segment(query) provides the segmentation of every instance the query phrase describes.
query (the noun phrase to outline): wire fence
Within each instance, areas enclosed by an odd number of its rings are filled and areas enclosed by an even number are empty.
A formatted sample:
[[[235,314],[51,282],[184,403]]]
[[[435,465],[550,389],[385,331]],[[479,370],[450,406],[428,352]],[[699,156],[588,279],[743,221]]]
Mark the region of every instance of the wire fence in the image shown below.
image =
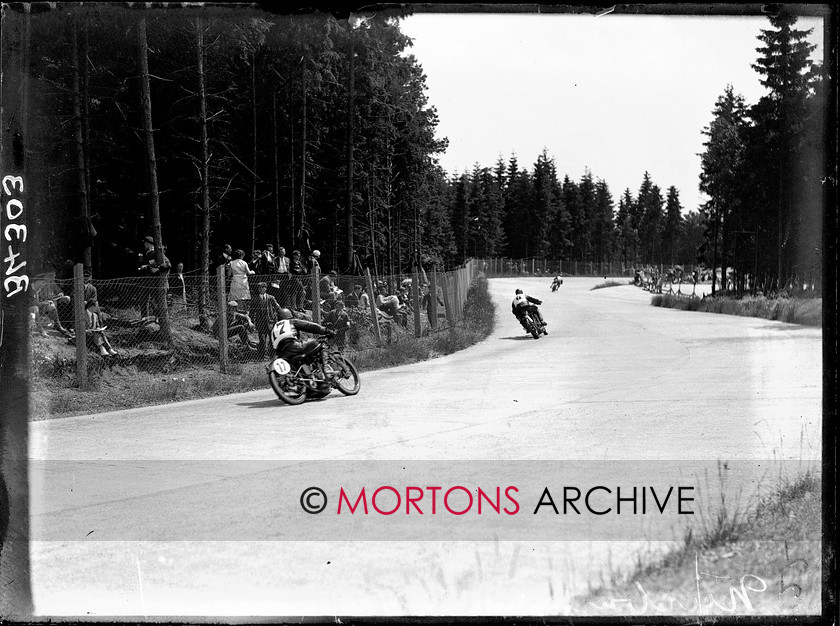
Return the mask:
[[[300,316],[335,330],[335,346],[349,354],[398,342],[408,342],[427,335],[452,329],[463,323],[468,290],[480,267],[472,260],[463,266],[448,272],[419,270],[411,274],[350,276],[320,273],[317,268],[305,275],[288,274],[229,276],[223,266],[211,275],[170,273],[166,276],[140,276],[100,280],[85,275],[81,265],[76,265],[72,279],[58,279],[48,273],[33,280],[31,315],[35,376],[51,376],[57,367],[75,378],[75,386],[86,387],[89,378],[104,370],[126,368],[153,373],[172,373],[191,367],[212,368],[221,373],[237,373],[245,363],[271,360],[270,332],[277,310],[265,304],[262,293]]]

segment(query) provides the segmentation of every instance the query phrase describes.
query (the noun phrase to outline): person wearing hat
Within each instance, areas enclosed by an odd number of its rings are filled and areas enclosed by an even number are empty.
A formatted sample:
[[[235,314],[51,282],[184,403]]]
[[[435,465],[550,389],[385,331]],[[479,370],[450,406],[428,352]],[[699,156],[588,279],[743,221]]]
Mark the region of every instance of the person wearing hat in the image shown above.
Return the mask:
[[[258,275],[270,275],[276,273],[276,258],[273,249],[273,244],[267,243],[264,250],[262,252],[255,268]]]
[[[258,291],[256,297],[252,299],[250,310],[252,318],[259,336],[257,348],[257,358],[264,358],[266,341],[270,338],[270,332],[277,320],[280,312],[280,307],[275,297],[267,293],[267,283],[263,282],[259,282],[257,286]]]
[[[118,353],[111,345],[104,331],[106,327],[103,322],[102,313],[98,304],[98,296],[96,287],[92,284],[92,273],[88,267],[84,272],[84,283],[83,294],[87,335],[88,342],[92,344],[97,349],[101,356],[116,356]]]
[[[291,308],[297,310],[302,310],[305,302],[305,293],[304,282],[306,278],[307,271],[301,257],[301,252],[298,250],[293,250],[291,262],[289,268],[289,272],[295,278],[292,284],[291,303]]]
[[[317,268],[320,274],[320,267],[319,260],[321,255],[320,251],[316,249],[312,251],[308,259],[307,264],[307,268],[310,273],[312,272],[313,268]]]

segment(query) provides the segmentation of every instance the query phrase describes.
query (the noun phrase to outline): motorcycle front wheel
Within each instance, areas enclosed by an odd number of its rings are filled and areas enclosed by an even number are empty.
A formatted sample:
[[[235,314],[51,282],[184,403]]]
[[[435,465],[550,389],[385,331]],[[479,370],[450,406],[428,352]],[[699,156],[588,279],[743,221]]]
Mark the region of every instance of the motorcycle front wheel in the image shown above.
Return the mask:
[[[334,382],[336,388],[343,394],[349,396],[356,395],[360,389],[360,377],[353,364],[345,358],[340,356],[335,356],[330,358],[329,365],[334,371],[335,375]]]
[[[268,375],[270,385],[280,400],[290,405],[300,405],[307,399],[307,389],[305,384],[298,379],[292,377],[287,375],[282,376],[271,370]]]
[[[540,331],[537,326],[537,323],[532,319],[529,323],[529,327],[528,329],[534,339],[539,339]]]

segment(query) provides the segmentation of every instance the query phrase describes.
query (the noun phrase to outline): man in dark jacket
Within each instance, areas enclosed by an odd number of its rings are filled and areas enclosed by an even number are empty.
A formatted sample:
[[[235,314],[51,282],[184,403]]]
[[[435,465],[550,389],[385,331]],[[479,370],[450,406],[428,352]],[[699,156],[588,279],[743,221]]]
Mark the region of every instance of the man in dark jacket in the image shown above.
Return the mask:
[[[292,284],[292,308],[299,310],[304,309],[305,297],[305,291],[304,282],[306,279],[307,271],[306,267],[301,259],[301,252],[294,249],[289,271],[295,278]]]
[[[265,347],[266,341],[270,336],[271,330],[277,321],[281,308],[274,296],[267,293],[267,284],[264,282],[260,282],[257,287],[258,291],[257,296],[251,299],[250,314],[259,336],[259,342],[257,348],[257,357],[262,359],[265,355]]]

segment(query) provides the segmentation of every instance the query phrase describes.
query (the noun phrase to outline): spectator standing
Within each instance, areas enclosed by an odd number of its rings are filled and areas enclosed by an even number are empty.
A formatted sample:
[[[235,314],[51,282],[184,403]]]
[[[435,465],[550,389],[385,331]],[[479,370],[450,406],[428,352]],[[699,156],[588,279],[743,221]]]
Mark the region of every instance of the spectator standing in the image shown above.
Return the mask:
[[[305,290],[304,283],[307,273],[306,267],[301,259],[301,252],[294,249],[290,266],[290,273],[294,278],[292,285],[292,291],[291,296],[293,309],[300,310],[304,309],[305,295]]]
[[[267,293],[267,285],[264,281],[257,284],[258,292],[256,297],[252,300],[250,308],[252,318],[259,337],[257,349],[257,357],[261,359],[265,357],[266,352],[265,347],[267,340],[270,340],[270,332],[274,325],[279,320],[280,306],[274,297]]]
[[[290,271],[290,265],[291,261],[286,255],[285,248],[281,246],[278,249],[277,254],[275,258],[275,272],[278,274],[288,274]]]
[[[257,265],[255,268],[258,274],[263,275],[270,275],[276,273],[276,261],[272,244],[265,244],[265,248],[262,252]]]
[[[314,268],[317,268],[319,274],[321,270],[319,260],[321,255],[320,251],[316,249],[312,251],[307,261],[307,269],[310,274]]]
[[[294,291],[292,283],[294,279],[290,276],[291,261],[286,255],[285,247],[280,246],[275,259],[275,273],[279,275],[275,284],[276,289],[275,296],[281,306],[289,308],[292,307],[292,295]]]
[[[346,296],[345,300],[348,307],[356,307],[360,306],[359,297],[362,291],[362,286],[358,284],[355,284],[352,291]]]
[[[229,266],[232,259],[233,250],[230,244],[225,244],[222,252],[217,258],[215,266],[217,268],[223,265],[226,269],[226,274],[229,274]]]
[[[169,290],[173,302],[186,306],[186,290],[184,274],[184,266],[182,262],[176,263],[176,269],[175,273],[170,275],[169,282]]]
[[[233,255],[233,259],[230,264],[231,270],[231,282],[229,296],[229,300],[238,301],[238,305],[242,308],[247,309],[248,307],[242,303],[245,301],[250,302],[251,296],[248,281],[249,276],[255,275],[255,273],[244,259],[245,254],[243,250],[237,249]]]

